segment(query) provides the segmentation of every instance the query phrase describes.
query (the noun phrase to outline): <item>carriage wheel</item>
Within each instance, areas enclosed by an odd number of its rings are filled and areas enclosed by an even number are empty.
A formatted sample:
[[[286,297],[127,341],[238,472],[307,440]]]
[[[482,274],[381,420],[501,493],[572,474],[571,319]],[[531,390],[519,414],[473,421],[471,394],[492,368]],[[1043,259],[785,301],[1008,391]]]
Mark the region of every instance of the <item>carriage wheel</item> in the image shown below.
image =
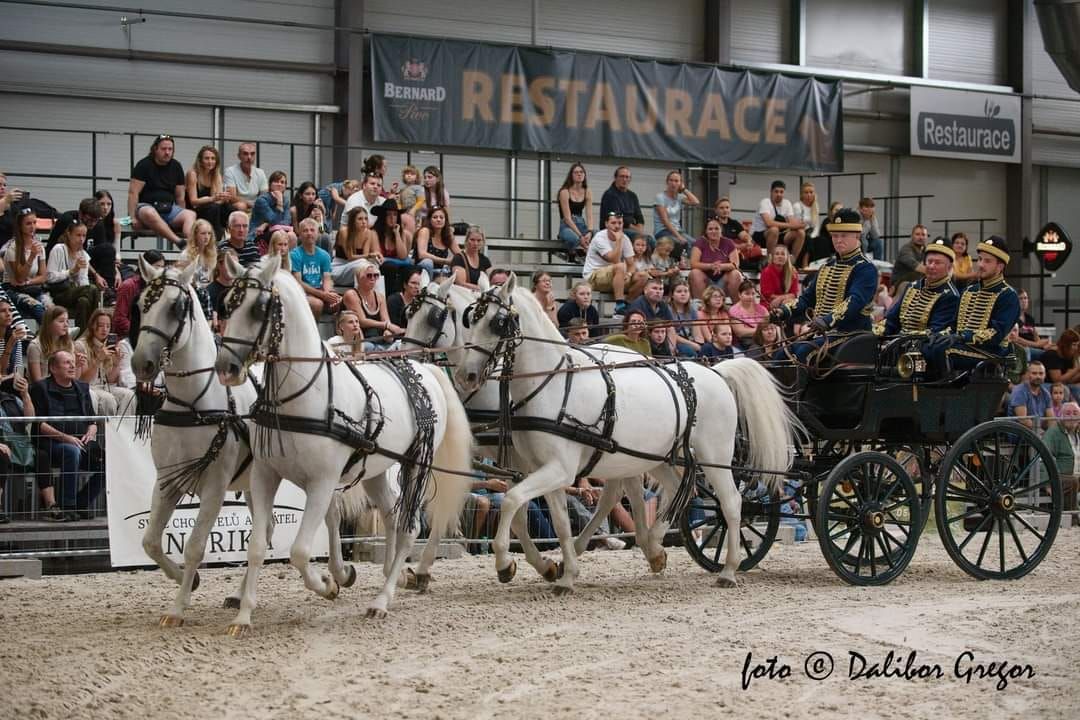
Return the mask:
[[[960,568],[977,579],[1015,579],[1024,576],[1040,563],[1052,545],[1059,527],[1062,505],[1062,490],[1056,464],[1048,449],[1033,431],[1011,420],[994,420],[976,426],[960,437],[946,455],[942,465],[935,501],[938,530],[946,550]]]
[[[918,540],[918,531],[921,526],[921,505],[918,491],[904,468],[892,457],[878,452],[861,452],[850,456],[837,465],[823,484],[817,507],[815,528],[824,557],[837,575],[847,582],[856,585],[881,585],[890,582],[904,570],[913,556]]]
[[[688,553],[700,566],[710,572],[721,572],[725,565],[721,560],[721,555],[725,549],[728,529],[722,513],[720,501],[706,481],[698,481],[696,495],[681,515],[679,525]],[[739,565],[740,572],[750,570],[764,558],[776,538],[780,518],[777,504],[773,502],[764,503],[744,487],[740,531],[740,545],[742,549],[742,558]]]

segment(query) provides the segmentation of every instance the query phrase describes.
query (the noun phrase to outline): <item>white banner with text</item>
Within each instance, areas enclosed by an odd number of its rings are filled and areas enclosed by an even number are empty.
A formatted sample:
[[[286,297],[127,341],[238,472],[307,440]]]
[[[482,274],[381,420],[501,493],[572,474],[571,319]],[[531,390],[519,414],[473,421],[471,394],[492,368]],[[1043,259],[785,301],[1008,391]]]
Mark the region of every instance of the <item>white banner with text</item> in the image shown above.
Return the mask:
[[[910,88],[910,155],[917,155],[981,161],[1015,163],[1021,162],[1021,98],[1017,95],[943,89],[914,86]]]

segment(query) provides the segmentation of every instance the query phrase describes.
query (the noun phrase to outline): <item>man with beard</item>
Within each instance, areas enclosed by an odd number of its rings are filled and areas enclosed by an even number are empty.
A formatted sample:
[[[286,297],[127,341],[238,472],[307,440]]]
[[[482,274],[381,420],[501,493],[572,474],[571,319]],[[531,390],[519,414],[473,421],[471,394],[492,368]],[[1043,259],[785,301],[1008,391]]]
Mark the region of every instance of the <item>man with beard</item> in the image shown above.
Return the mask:
[[[1032,361],[1029,365],[1025,376],[1025,380],[1014,388],[1009,399],[1009,414],[1019,418],[1027,418],[1018,421],[1030,428],[1033,424],[1032,417],[1042,418],[1047,416],[1047,411],[1052,402],[1050,393],[1044,384],[1046,376],[1045,368],[1040,361]]]

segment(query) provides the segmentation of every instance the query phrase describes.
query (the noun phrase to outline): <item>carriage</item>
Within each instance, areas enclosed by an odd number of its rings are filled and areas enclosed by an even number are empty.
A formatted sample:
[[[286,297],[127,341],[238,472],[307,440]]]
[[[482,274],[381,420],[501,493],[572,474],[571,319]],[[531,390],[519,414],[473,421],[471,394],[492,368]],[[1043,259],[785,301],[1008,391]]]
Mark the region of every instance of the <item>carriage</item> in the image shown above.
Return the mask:
[[[926,379],[916,338],[884,338],[863,332],[846,339],[814,366],[774,368],[780,379],[793,389],[791,401],[809,436],[797,442],[796,460],[783,493],[769,495],[751,469],[734,470],[743,497],[740,570],[750,570],[768,554],[782,524],[809,523],[831,568],[846,582],[857,585],[884,585],[900,575],[911,561],[928,518],[933,514],[944,549],[962,570],[978,579],[1016,579],[1033,570],[1046,556],[1057,534],[1062,508],[1062,488],[1054,460],[1037,433],[1012,419],[994,419],[1008,386],[998,365],[987,361],[974,370],[943,379]],[[689,553],[700,566],[716,573],[725,566],[720,554],[728,531],[718,501],[706,484],[698,483],[697,496],[680,518],[680,528]]]

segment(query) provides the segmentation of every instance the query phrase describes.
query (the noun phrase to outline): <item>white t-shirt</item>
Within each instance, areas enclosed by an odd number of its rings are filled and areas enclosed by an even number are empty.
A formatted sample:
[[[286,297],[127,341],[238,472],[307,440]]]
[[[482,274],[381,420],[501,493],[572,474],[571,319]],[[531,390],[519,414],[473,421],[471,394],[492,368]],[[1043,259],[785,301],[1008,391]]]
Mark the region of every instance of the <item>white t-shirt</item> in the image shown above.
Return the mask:
[[[253,204],[258,195],[269,190],[268,180],[264,171],[257,167],[252,167],[250,178],[244,173],[239,164],[227,167],[224,172],[223,181],[226,187],[232,186],[236,187],[237,197]]]
[[[47,264],[49,283],[58,283],[70,279],[75,286],[89,286],[89,256],[85,250],[79,250],[75,258],[71,257],[65,244],[57,243],[50,253]],[[72,277],[69,273],[79,259],[86,259],[86,266]]]
[[[341,226],[344,227],[347,223],[348,215],[349,211],[356,207],[363,207],[367,212],[369,216],[368,224],[370,228],[373,224],[375,219],[371,213],[372,208],[382,205],[385,201],[385,197],[377,196],[375,201],[369,204],[363,192],[364,191],[357,191],[350,196],[347,200],[341,215]]]
[[[5,266],[3,270],[3,282],[8,283],[14,283],[15,276],[13,272],[7,268],[12,266],[16,259],[16,243],[13,238],[7,245],[3,258]],[[40,274],[44,266],[45,261],[44,252],[40,252],[30,267],[30,271],[27,277],[28,279],[36,277]],[[25,247],[24,256],[24,261],[28,258],[31,248],[29,244]]]
[[[812,207],[805,206],[800,200],[793,205],[793,209],[795,216],[803,220],[809,233],[809,237],[814,238],[818,237],[819,227],[817,219],[813,212]]]
[[[583,268],[583,278],[588,279],[594,271],[611,264],[602,256],[609,254],[615,246],[606,229],[598,232],[593,238],[589,245]],[[626,259],[635,257],[628,235],[622,234],[622,259]]]
[[[776,215],[780,214],[786,219],[792,219],[795,215],[793,207],[788,199],[783,199],[780,204],[774,207],[770,197],[765,197],[759,204],[758,210],[755,214],[752,222],[751,233],[764,232],[767,228],[763,219],[763,215],[767,216],[771,219],[775,219]]]

